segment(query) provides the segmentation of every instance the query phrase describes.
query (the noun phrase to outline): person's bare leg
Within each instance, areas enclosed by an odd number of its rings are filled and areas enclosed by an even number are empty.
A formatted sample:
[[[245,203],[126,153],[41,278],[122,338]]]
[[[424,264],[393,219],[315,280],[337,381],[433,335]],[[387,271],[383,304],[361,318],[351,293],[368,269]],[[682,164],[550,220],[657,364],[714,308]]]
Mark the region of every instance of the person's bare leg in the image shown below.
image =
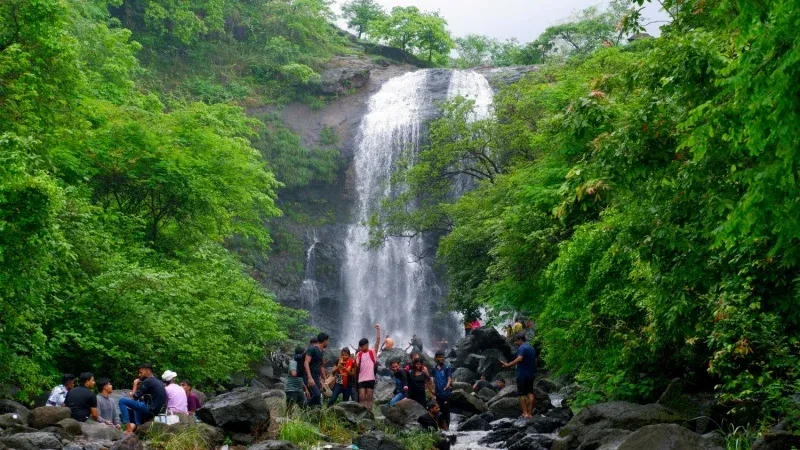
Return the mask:
[[[362,388],[358,388],[359,396],[359,404],[363,404],[366,408],[367,397],[366,399],[366,389]]]
[[[524,396],[519,396],[519,402],[521,409],[522,413],[522,417],[525,418],[527,417],[527,407],[526,402],[527,404],[527,398]]]
[[[372,389],[365,389],[367,398],[367,402],[366,406],[368,410],[372,411],[374,404],[374,390]]]
[[[533,413],[535,405],[535,394],[533,393],[529,393],[528,396],[528,411],[529,417],[533,417]]]

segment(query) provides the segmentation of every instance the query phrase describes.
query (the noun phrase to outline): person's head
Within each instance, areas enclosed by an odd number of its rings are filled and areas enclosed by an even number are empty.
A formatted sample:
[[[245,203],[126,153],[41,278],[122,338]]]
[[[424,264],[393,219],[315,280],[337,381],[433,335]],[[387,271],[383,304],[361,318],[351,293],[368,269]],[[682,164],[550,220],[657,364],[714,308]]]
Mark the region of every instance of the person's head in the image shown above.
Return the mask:
[[[325,333],[319,333],[317,336],[318,345],[323,349],[327,348],[329,339],[329,336]]]
[[[438,404],[435,400],[431,400],[426,404],[426,409],[431,416],[437,416],[440,412],[440,408]]]
[[[400,362],[396,360],[392,360],[390,364],[390,370],[394,373],[395,373],[399,372],[400,368]]]
[[[61,383],[67,390],[71,390],[74,386],[75,382],[75,376],[72,374],[68,373],[62,375],[62,383]]]
[[[177,376],[176,372],[170,370],[166,370],[162,375],[162,380],[168,385],[173,383]]]
[[[109,379],[105,378],[102,378],[97,381],[96,385],[97,385],[98,392],[106,396],[110,395],[113,391],[113,386]]]
[[[486,381],[487,379],[487,378],[486,374],[481,374],[480,376],[480,380],[482,381]]]
[[[423,368],[423,363],[421,359],[419,358],[414,358],[412,361],[412,365],[415,371],[416,370],[422,370]]]
[[[526,342],[526,337],[524,333],[518,333],[515,337],[515,343],[518,347],[519,346]]]
[[[367,338],[363,338],[358,341],[359,350],[363,352],[364,352],[368,351],[369,347],[369,340]]]
[[[149,377],[153,376],[153,368],[152,364],[148,363],[142,363],[138,368],[138,374],[140,379],[148,378]]]
[[[349,347],[343,347],[341,350],[340,354],[341,358],[345,360],[349,359],[351,355],[351,349],[350,351]]]
[[[504,379],[503,378],[499,378],[496,383],[498,388],[501,389],[503,389],[504,388],[506,384]]]
[[[435,360],[437,363],[438,364],[443,364],[445,359],[445,355],[443,351],[439,350],[440,351],[436,351],[435,356]]]
[[[187,395],[192,392],[192,386],[190,381],[186,379],[185,379],[180,382],[180,386],[183,388]]]
[[[411,360],[414,361],[416,359],[420,359],[420,353],[418,352],[412,352],[411,355]]]
[[[94,388],[95,384],[94,376],[91,372],[85,372],[80,374],[78,378],[79,384],[88,388]]]

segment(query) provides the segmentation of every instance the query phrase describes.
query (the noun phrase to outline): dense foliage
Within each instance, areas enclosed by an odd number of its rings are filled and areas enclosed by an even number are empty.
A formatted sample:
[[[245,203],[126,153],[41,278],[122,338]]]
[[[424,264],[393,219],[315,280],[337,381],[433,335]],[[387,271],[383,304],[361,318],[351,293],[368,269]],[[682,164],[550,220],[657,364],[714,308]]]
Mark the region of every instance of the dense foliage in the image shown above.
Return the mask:
[[[208,386],[227,381],[232,373],[245,372],[272,347],[291,338],[303,316],[283,308],[248,273],[248,269],[226,248],[232,240],[251,249],[266,249],[271,241],[264,223],[280,215],[276,200],[281,178],[293,180],[291,186],[330,181],[338,163],[332,150],[306,150],[295,136],[270,117],[251,119],[233,101],[245,104],[278,103],[308,95],[308,85],[318,80],[317,67],[339,44],[325,1],[183,2],[130,0],[108,5],[105,1],[12,0],[0,3],[0,342],[0,394],[31,398],[53,382],[61,371],[92,371],[125,384],[140,362],[149,361]],[[140,52],[146,64],[140,65],[136,52]]]
[[[796,0],[775,0],[759,3],[697,0],[665,3],[674,19],[659,38],[639,41],[631,45],[589,45],[560,65],[549,65],[496,96],[495,117],[478,121],[464,99],[444,106],[442,118],[432,124],[430,144],[393,180],[407,190],[403,197],[387,201],[382,215],[373,220],[376,243],[382,235],[430,230],[442,235],[438,256],[449,274],[453,308],[468,313],[485,306],[498,319],[511,310],[535,315],[544,360],[554,372],[575,378],[582,388],[578,403],[610,399],[653,400],[672,377],[685,376],[716,393],[721,403],[771,424],[797,409],[792,398],[800,389],[800,227],[800,177],[798,172],[800,47],[797,40],[800,6]],[[452,194],[453,179],[471,178],[476,189],[457,200]],[[411,202],[419,208],[408,213]]]

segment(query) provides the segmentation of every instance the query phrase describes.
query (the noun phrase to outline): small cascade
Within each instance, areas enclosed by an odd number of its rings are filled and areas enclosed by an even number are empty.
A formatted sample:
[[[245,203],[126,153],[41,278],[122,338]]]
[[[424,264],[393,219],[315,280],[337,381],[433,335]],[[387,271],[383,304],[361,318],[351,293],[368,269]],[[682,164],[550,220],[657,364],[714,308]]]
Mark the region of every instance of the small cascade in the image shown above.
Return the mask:
[[[310,312],[311,325],[315,325],[314,314],[316,312],[320,297],[316,279],[315,280],[316,266],[316,259],[315,250],[320,241],[317,238],[316,230],[312,230],[312,234],[311,239],[312,243],[306,251],[305,277],[301,285],[301,296],[303,304],[303,308]]]

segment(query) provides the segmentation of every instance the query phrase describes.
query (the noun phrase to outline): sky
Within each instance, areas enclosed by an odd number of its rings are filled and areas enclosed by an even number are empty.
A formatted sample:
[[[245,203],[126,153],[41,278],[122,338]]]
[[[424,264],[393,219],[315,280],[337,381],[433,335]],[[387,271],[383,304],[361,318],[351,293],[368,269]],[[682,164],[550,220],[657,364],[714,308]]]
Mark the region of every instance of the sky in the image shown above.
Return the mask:
[[[548,27],[589,6],[598,5],[605,6],[606,2],[595,0],[376,0],[388,10],[395,6],[416,6],[425,11],[439,10],[444,18],[448,20],[450,31],[455,38],[469,34],[482,34],[502,40],[515,37],[523,43],[534,40]],[[643,15],[650,20],[643,21],[664,20],[668,17],[657,4],[647,3]],[[660,35],[658,28],[659,24],[654,24],[647,27],[648,33],[655,36]],[[341,4],[345,0],[337,0],[337,4]]]

